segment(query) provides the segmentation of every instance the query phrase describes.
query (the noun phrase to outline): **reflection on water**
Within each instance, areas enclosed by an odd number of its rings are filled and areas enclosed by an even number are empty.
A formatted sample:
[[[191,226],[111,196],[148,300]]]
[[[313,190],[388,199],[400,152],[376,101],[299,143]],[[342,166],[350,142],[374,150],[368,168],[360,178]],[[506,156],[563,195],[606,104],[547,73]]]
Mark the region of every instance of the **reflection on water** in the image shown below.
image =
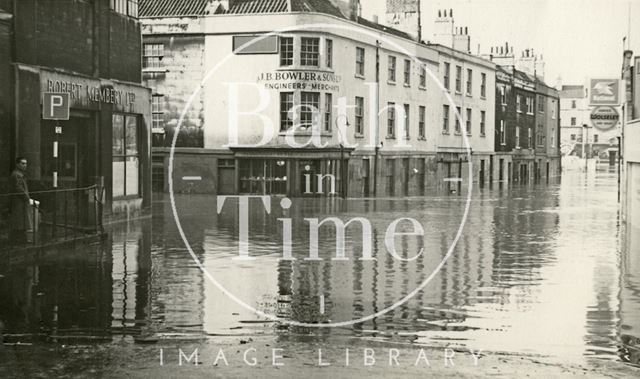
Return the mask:
[[[430,278],[425,287],[409,300],[384,315],[355,325],[317,331],[324,334],[358,335],[376,339],[403,339],[430,345],[457,345],[488,350],[551,355],[568,362],[595,358],[620,359],[637,363],[640,356],[640,257],[638,233],[626,232],[626,247],[620,247],[615,176],[608,174],[587,178],[568,175],[561,185],[534,185],[525,187],[484,189],[475,192],[461,237],[448,261],[435,273],[453,241],[463,218],[465,202],[461,197],[361,200],[294,199],[292,208],[283,210],[279,198],[272,198],[270,213],[255,199],[249,209],[249,251],[254,260],[234,260],[238,255],[238,206],[231,198],[217,215],[215,197],[183,196],[177,199],[181,222],[194,253],[212,276],[246,305],[271,315],[306,323],[342,322],[361,318],[391,307]],[[176,228],[167,198],[154,203],[154,219],[112,227],[107,243],[71,251],[4,257],[0,266],[0,319],[7,323],[7,338],[87,338],[110,339],[129,334],[137,338],[245,334],[293,335],[310,332],[305,328],[275,323],[236,303],[206,278],[186,250]],[[332,224],[321,226],[318,241],[319,260],[308,260],[312,238],[306,218],[337,217],[344,221],[358,217],[370,224],[370,233],[356,221],[349,225],[345,236],[346,259],[336,261],[336,231]],[[409,217],[417,219],[424,230],[424,239],[411,234],[415,227],[405,220],[398,223],[396,239],[385,238],[393,221]],[[291,220],[293,260],[282,260],[284,233],[285,220]],[[369,246],[363,241],[371,241],[372,260],[360,259]]]

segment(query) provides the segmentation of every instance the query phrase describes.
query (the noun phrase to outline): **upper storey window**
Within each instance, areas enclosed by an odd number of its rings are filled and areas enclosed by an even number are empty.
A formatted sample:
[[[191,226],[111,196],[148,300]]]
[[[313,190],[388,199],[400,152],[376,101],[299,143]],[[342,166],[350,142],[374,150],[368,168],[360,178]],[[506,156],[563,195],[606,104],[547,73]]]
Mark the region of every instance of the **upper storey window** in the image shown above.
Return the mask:
[[[305,37],[301,37],[301,44],[300,57],[302,66],[312,66],[316,67],[319,66],[320,46],[320,38]]]
[[[139,0],[110,0],[110,8],[116,12],[128,16],[138,18],[138,6]]]

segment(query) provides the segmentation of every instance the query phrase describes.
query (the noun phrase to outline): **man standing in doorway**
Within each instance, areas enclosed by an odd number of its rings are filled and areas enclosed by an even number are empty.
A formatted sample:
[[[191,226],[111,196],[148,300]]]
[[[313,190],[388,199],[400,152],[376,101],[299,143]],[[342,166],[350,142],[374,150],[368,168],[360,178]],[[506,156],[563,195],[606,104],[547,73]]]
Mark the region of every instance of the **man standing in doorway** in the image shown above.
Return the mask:
[[[27,230],[30,230],[32,226],[31,202],[28,189],[26,176],[27,162],[26,158],[22,157],[18,157],[15,162],[16,166],[10,177],[10,193],[13,194],[10,206],[10,212],[11,242],[15,244],[27,243]]]

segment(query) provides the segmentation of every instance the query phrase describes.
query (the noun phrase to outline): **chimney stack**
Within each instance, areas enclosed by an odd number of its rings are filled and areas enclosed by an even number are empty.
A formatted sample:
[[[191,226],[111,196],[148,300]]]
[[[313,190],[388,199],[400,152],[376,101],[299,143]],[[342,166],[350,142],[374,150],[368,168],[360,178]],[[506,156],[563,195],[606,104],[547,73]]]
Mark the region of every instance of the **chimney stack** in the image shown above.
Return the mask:
[[[386,22],[387,26],[400,30],[410,35],[415,40],[419,42],[422,39],[421,24],[420,0],[386,0]]]
[[[344,17],[348,19],[353,21],[357,21],[358,17],[360,17],[360,10],[361,8],[359,0],[329,0],[331,3],[333,5],[340,10]]]

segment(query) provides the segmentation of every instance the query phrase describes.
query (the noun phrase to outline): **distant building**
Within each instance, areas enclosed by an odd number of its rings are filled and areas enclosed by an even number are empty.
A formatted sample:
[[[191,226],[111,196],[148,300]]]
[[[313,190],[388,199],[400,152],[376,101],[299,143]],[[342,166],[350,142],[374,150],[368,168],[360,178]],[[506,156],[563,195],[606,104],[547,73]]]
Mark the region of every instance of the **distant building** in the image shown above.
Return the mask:
[[[43,0],[19,1],[0,0],[0,144],[0,164],[3,168],[0,184],[5,180],[16,156],[25,156],[29,162],[28,174],[32,191],[52,189],[54,171],[58,172],[59,188],[74,188],[105,184],[105,211],[108,218],[127,213],[137,213],[151,204],[150,171],[150,91],[141,85],[140,62],[141,39],[137,0],[115,2],[107,0],[82,1],[74,0],[47,1]],[[44,92],[68,93],[70,98],[70,119],[63,121],[42,120],[42,101]],[[53,146],[55,126],[62,126],[58,144],[59,167],[53,167]]]

